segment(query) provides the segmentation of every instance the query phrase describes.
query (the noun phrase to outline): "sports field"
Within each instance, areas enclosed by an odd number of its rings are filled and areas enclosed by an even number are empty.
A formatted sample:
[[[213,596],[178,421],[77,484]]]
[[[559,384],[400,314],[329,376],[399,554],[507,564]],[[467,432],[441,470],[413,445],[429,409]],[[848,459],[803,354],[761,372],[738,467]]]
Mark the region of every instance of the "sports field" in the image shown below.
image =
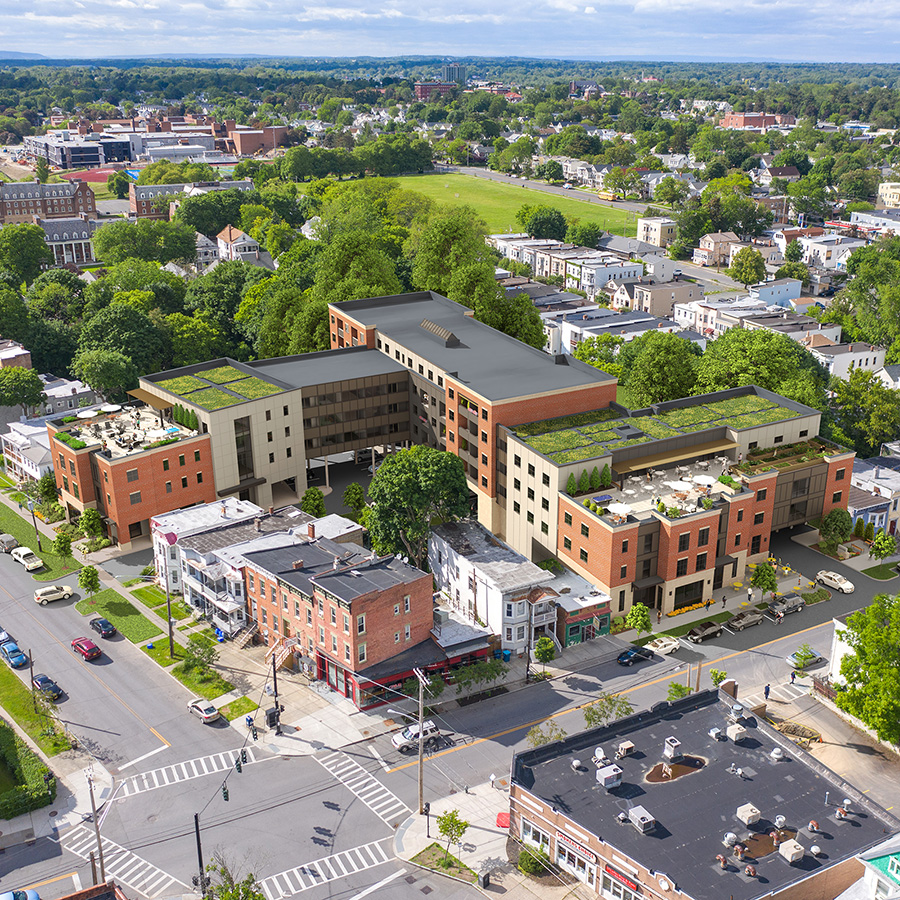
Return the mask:
[[[498,233],[518,230],[514,214],[524,204],[546,204],[560,209],[567,218],[599,223],[614,233],[631,236],[636,234],[635,216],[624,211],[589,202],[532,189],[523,189],[521,185],[510,185],[468,175],[439,173],[419,176],[404,176],[396,179],[405,187],[423,194],[439,202],[449,204],[467,204],[476,208],[486,222],[490,233]]]

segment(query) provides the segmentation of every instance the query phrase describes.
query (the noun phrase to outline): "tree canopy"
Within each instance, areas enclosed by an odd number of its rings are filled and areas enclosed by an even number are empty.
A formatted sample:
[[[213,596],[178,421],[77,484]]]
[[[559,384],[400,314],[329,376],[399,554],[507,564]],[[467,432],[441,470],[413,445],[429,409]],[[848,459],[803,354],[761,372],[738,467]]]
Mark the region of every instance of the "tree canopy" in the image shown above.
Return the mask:
[[[137,221],[119,220],[104,225],[94,233],[92,242],[98,257],[108,264],[118,263],[130,258],[157,262],[163,264],[176,260],[193,261],[196,255],[196,232],[190,225],[176,220],[171,222],[140,217]]]

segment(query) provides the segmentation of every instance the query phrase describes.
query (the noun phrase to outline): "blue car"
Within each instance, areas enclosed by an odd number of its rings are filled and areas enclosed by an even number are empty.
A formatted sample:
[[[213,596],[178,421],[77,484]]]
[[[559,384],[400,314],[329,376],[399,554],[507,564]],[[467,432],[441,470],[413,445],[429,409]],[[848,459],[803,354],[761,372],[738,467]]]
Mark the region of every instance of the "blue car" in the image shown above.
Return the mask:
[[[37,892],[29,889],[30,890],[17,890],[0,893],[0,900],[41,900]]]
[[[15,668],[20,668],[26,666],[28,661],[26,656],[14,641],[8,641],[0,645],[0,654],[10,667]]]
[[[617,658],[617,662],[621,665],[627,666],[631,666],[638,662],[653,659],[654,655],[653,651],[646,647],[640,646],[634,646],[620,653]]]

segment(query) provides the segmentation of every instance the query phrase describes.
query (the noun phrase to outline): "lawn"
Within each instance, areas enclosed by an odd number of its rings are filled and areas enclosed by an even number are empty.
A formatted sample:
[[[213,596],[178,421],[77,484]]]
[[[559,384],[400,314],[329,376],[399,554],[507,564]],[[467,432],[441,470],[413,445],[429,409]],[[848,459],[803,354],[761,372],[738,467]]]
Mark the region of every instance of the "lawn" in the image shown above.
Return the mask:
[[[165,603],[166,599],[165,594],[161,589],[155,586],[145,586],[132,591],[132,594],[148,607],[153,608]]]
[[[874,579],[881,580],[890,580],[897,577],[898,573],[897,568],[897,563],[881,563],[881,564],[862,570],[862,574],[866,575]]]
[[[91,598],[85,598],[76,604],[76,610],[83,615],[99,615],[106,618],[130,641],[137,643],[151,639],[162,633],[160,628],[140,613],[130,601],[113,589],[107,589],[97,593]]]
[[[185,669],[182,663],[171,670],[171,674],[196,695],[212,700],[234,689],[234,685],[223,678],[212,669],[203,670],[199,669]]]
[[[248,697],[241,697],[222,707],[219,711],[227,720],[232,721],[253,712],[258,708],[258,704]]]
[[[692,629],[698,625],[708,622],[724,623],[735,615],[735,611],[721,612],[704,619],[691,621],[665,630],[649,634],[632,641],[632,643],[641,646],[658,637],[663,636],[681,637],[685,635]]]
[[[452,854],[448,856],[446,848],[434,841],[410,860],[412,863],[473,883],[477,881],[477,876],[475,872],[464,864]]]
[[[12,534],[22,546],[28,546],[38,554],[44,562],[44,568],[32,576],[36,581],[55,581],[73,575],[83,567],[72,557],[63,558],[50,551],[51,539],[44,535],[41,536],[42,551],[38,552],[34,526],[5,506],[0,506],[0,532]]]
[[[53,721],[35,710],[32,694],[23,681],[10,669],[4,665],[0,670],[0,693],[3,709],[29,736],[47,756],[53,756],[69,749],[69,741],[59,730]]]
[[[183,647],[176,642],[174,645],[174,658],[169,657],[169,645],[167,636],[161,636],[159,639],[149,643],[142,644],[141,650],[161,666],[166,667],[182,661],[185,657],[185,652]]]
[[[425,195],[438,202],[453,205],[469,205],[474,207],[484,219],[491,234],[519,230],[515,220],[516,211],[524,204],[545,204],[559,209],[568,218],[577,218],[582,222],[595,222],[618,234],[636,235],[635,220],[627,221],[628,213],[588,201],[565,197],[529,189],[523,195],[521,186],[501,183],[469,175],[440,173],[420,176],[406,176],[395,179],[403,187]]]

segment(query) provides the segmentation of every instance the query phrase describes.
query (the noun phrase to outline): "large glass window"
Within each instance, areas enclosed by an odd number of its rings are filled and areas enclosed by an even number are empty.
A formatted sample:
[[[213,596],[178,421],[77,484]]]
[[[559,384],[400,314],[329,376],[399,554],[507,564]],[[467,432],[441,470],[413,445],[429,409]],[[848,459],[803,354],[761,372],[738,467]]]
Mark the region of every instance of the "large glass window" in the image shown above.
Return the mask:
[[[254,476],[249,416],[234,420],[235,447],[236,451],[239,481],[244,481]]]

